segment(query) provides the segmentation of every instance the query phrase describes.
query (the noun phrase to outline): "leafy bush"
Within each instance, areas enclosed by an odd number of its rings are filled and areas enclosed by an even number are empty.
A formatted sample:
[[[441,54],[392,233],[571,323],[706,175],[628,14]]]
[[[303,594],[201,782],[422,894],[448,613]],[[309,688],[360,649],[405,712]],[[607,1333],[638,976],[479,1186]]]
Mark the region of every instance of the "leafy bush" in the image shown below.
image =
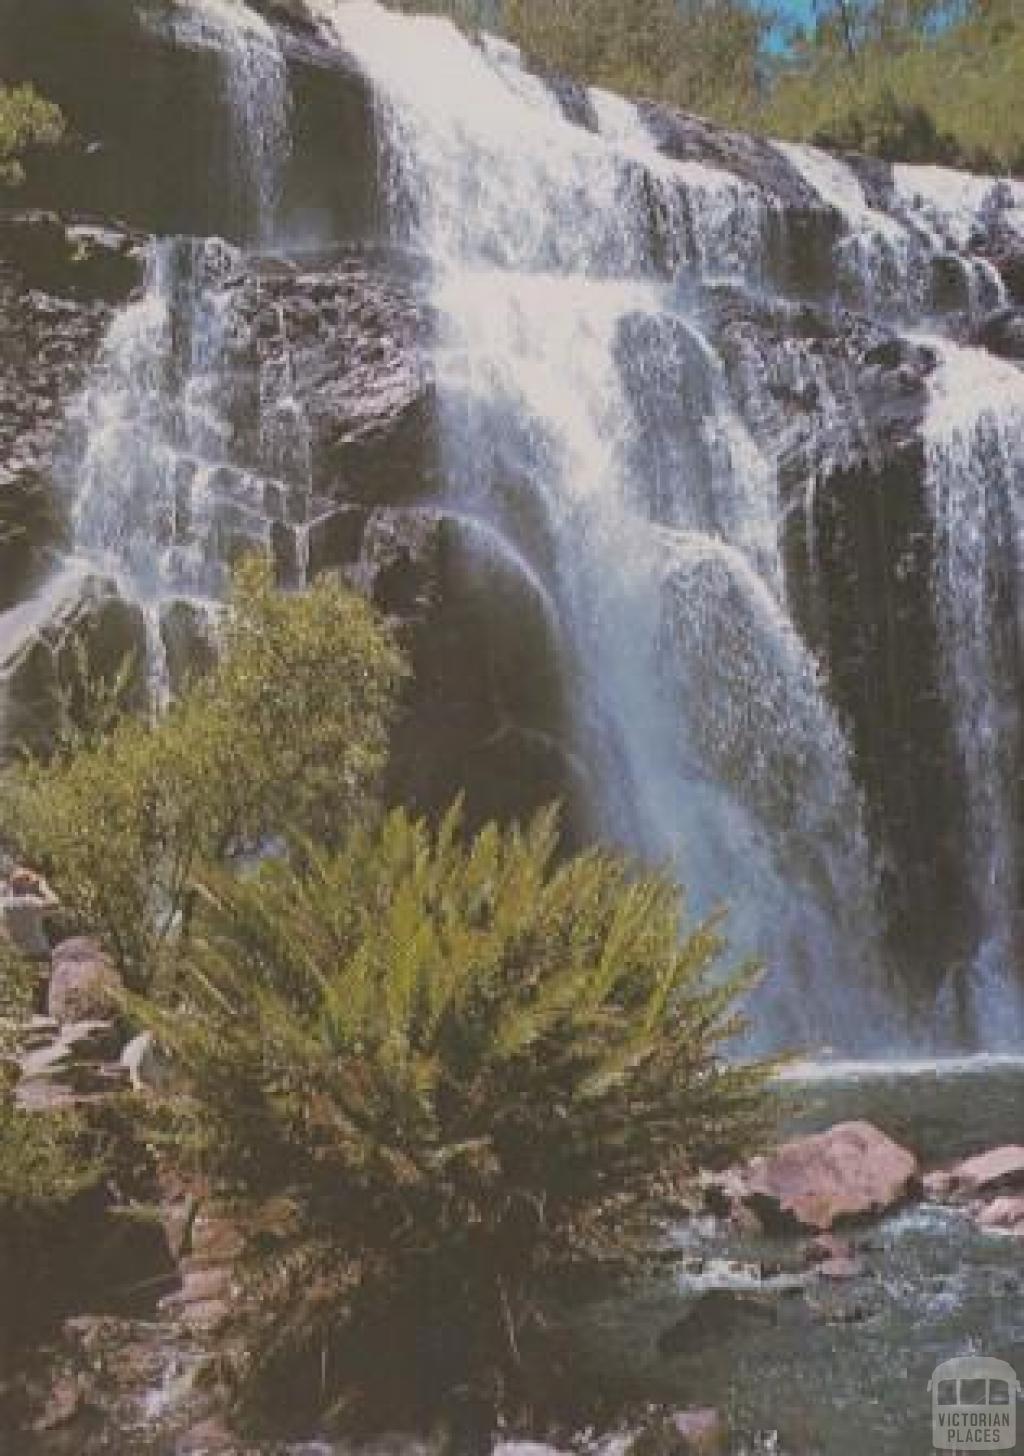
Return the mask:
[[[389,631],[362,599],[325,579],[304,595],[275,592],[268,563],[254,556],[239,567],[223,630],[223,653],[218,665],[155,724],[124,717],[107,733],[72,739],[52,762],[31,761],[7,776],[2,797],[4,828],[25,858],[45,869],[65,906],[105,938],[133,986],[147,983],[159,949],[187,916],[192,876],[199,862],[231,859],[254,851],[288,827],[331,843],[363,805],[385,758],[389,719],[404,665]]]
[[[865,12],[871,25],[859,25],[857,51],[852,58],[823,32],[785,56],[760,121],[771,132],[830,145],[860,149],[893,160],[933,162],[999,171],[1024,170],[1024,119],[1018,102],[1024,82],[1024,16],[1016,0],[976,0],[939,17],[942,23],[915,24],[913,16],[902,22],[896,0],[877,0],[873,7],[853,5],[855,19]]]
[[[257,1259],[247,1394],[280,1410],[282,1398],[386,1422],[434,1415],[456,1386],[470,1385],[507,1411],[529,1398],[544,1350],[541,1290],[565,1274],[642,1268],[665,1200],[701,1164],[740,1156],[764,1129],[766,1066],[724,1062],[721,1048],[740,1026],[736,1002],[752,973],[713,983],[708,975],[723,946],[713,924],[681,940],[680,893],[659,875],[636,876],[624,860],[597,850],[557,865],[555,815],[547,812],[523,831],[488,828],[466,845],[454,810],[436,835],[398,811],[375,829],[358,831],[338,855],[308,851],[302,868],[270,861],[249,878],[216,873],[204,882],[202,924],[185,950],[187,999],[174,1013],[148,1012],[188,1075],[207,1167],[253,1204],[273,1208]]]
[[[16,186],[25,178],[21,155],[31,146],[52,145],[60,141],[64,133],[64,120],[59,108],[43,98],[28,84],[11,88],[0,87],[0,186]]]

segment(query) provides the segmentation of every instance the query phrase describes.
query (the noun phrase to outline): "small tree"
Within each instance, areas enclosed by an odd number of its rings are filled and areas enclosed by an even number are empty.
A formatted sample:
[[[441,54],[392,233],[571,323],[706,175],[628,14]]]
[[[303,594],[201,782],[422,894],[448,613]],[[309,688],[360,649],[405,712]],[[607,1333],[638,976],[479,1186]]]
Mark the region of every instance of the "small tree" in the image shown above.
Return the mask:
[[[65,124],[60,109],[40,96],[29,84],[11,88],[0,87],[0,186],[16,186],[24,180],[24,170],[21,159],[25,151],[32,146],[56,144],[63,137]]]
[[[268,562],[255,556],[239,566],[223,628],[223,651],[217,666],[154,724],[123,717],[110,732],[91,738],[76,737],[52,762],[31,761],[7,776],[1,804],[4,827],[22,855],[45,869],[66,907],[105,937],[135,987],[148,982],[160,946],[187,921],[191,880],[199,863],[235,859],[294,829],[330,844],[363,808],[385,758],[390,717],[405,668],[391,633],[363,599],[325,578],[304,595],[276,592]]]
[[[681,937],[680,892],[663,877],[638,875],[616,855],[595,850],[557,865],[555,817],[546,812],[525,831],[488,828],[467,846],[453,812],[436,835],[398,811],[379,828],[356,833],[340,855],[307,852],[303,868],[273,861],[246,879],[216,873],[204,881],[202,927],[185,951],[184,1005],[151,1018],[188,1075],[207,1168],[254,1205],[273,1204],[272,1228],[257,1249],[247,1394],[281,1407],[283,1390],[296,1401],[392,1421],[434,1415],[459,1385],[484,1390],[505,1410],[530,1399],[544,1325],[542,1294],[560,1274],[606,1266],[635,1270],[648,1253],[664,1202],[702,1163],[738,1157],[764,1129],[766,1068],[723,1061],[722,1047],[740,1026],[735,1004],[751,973],[714,983],[708,975],[723,946],[713,924]]]

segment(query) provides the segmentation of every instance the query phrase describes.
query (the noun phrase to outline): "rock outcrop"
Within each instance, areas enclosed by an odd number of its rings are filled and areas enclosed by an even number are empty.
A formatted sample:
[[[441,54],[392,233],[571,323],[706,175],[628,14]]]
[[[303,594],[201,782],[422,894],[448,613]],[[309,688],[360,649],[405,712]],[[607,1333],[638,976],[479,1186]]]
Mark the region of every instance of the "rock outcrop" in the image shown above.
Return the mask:
[[[54,484],[54,454],[69,401],[84,382],[116,304],[121,303],[141,279],[140,237],[123,229],[63,220],[52,212],[0,210],[0,612],[21,600],[41,581],[66,538],[65,503]]]

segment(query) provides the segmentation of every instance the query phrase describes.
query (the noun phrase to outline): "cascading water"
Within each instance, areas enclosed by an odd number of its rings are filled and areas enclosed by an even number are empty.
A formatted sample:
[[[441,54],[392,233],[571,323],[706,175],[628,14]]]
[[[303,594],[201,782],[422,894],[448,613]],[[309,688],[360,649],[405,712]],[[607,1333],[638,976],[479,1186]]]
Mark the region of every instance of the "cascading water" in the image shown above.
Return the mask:
[[[641,107],[597,89],[578,101],[574,122],[549,84],[524,68],[514,47],[486,37],[472,43],[441,20],[394,15],[371,0],[308,0],[326,38],[353,57],[372,83],[386,229],[428,267],[442,480],[467,540],[520,566],[550,609],[573,721],[575,761],[586,766],[596,827],[649,858],[672,864],[702,911],[727,898],[739,947],[760,949],[774,967],[758,1018],[768,1037],[870,1050],[903,1042],[902,1014],[873,989],[881,975],[875,878],[845,737],[790,613],[780,544],[780,460],[789,451],[785,510],[804,510],[808,571],[817,572],[816,500],[822,481],[872,455],[874,422],[848,356],[821,349],[814,332],[713,334],[718,303],[764,296],[794,280],[779,263],[790,205],[741,165],[742,175],[662,153]],[[90,383],[73,410],[65,480],[73,505],[78,570],[103,570],[146,609],[154,697],[168,694],[163,622],[171,600],[214,601],[239,543],[268,540],[273,521],[293,534],[289,573],[305,576],[314,447],[284,313],[276,323],[259,267],[217,241],[154,243],[144,293],[117,317]],[[944,687],[972,810],[964,857],[971,862],[979,949],[969,976],[950,978],[950,1025],[964,1044],[1012,1039],[1017,1024],[989,1012],[1008,986],[1019,938],[1020,804],[1012,796],[1022,737],[1016,693],[1021,655],[1018,371],[940,342],[926,442],[935,554],[933,592]],[[1007,294],[993,267],[970,252],[979,219],[1024,231],[1021,187],[927,168],[895,168],[886,182],[813,148],[779,144],[778,153],[826,207],[812,221],[834,253],[835,297],[879,319],[918,323],[952,307],[965,329]],[[235,143],[238,237],[256,248],[280,245],[289,117],[287,70],[275,30],[239,0],[192,0],[164,17],[184,44],[216,50]],[[940,277],[960,279],[957,304],[935,301]],[[920,1039],[943,1033],[916,1011]]]
[[[172,597],[212,600],[224,586],[225,531],[249,524],[255,538],[261,537],[260,480],[232,467],[229,450],[231,429],[225,406],[223,375],[227,298],[214,286],[231,268],[235,255],[224,243],[177,240],[152,245],[143,295],[115,318],[90,383],[71,411],[67,468],[76,554],[115,580],[123,594],[142,603],[147,623],[149,684],[156,702],[166,699],[168,688],[161,632],[161,607]]]
[[[738,903],[734,938],[767,951],[779,969],[761,1021],[770,1035],[851,1041],[853,1000],[869,1000],[872,884],[843,743],[818,686],[816,671],[782,608],[774,478],[730,406],[717,358],[698,328],[681,270],[756,271],[763,206],[751,188],[706,168],[668,162],[657,153],[633,107],[595,92],[598,135],[568,123],[544,83],[524,72],[512,47],[471,43],[442,21],[395,17],[369,0],[318,0],[317,12],[374,83],[389,213],[397,237],[430,260],[440,335],[436,359],[445,475],[457,506],[486,518],[539,563],[562,613],[578,746],[593,775],[603,829],[653,859],[672,862],[704,911],[725,895]],[[651,197],[660,199],[662,245],[653,246]]]
[[[939,343],[940,366],[934,378],[925,434],[928,482],[936,548],[935,596],[943,646],[945,687],[952,706],[959,752],[968,785],[967,851],[979,927],[971,974],[950,989],[950,1018],[959,1036],[997,1046],[1019,1046],[1024,1035],[1024,992],[1015,969],[1024,941],[1024,813],[1020,773],[1024,742],[1024,592],[1024,373],[980,350]]]
[[[1005,302],[1005,289],[995,269],[983,259],[966,256],[974,221],[989,207],[1016,207],[1017,193],[1012,184],[1000,184],[993,178],[969,178],[937,168],[894,168],[894,216],[869,202],[861,181],[848,163],[808,144],[778,143],[778,148],[821,199],[839,214],[844,227],[834,250],[838,285],[858,307],[913,319],[930,310],[936,293],[935,263],[940,259],[951,260],[962,279],[969,312],[978,315]]]
[[[147,673],[152,701],[163,704],[171,691],[164,646],[163,613],[169,600],[185,598],[205,610],[223,593],[228,563],[240,543],[269,541],[268,489],[282,476],[292,483],[281,492],[289,497],[309,479],[305,427],[275,362],[261,373],[259,470],[239,467],[234,449],[230,369],[233,294],[228,284],[240,255],[220,240],[168,239],[151,244],[142,296],[115,318],[88,386],[71,411],[71,446],[65,457],[76,554],[114,578],[124,595],[142,604],[147,632]],[[211,45],[221,60],[235,149],[240,229],[258,243],[273,241],[289,144],[289,97],[286,65],[275,30],[238,0],[197,0],[172,12],[174,35],[185,43]]]
[[[224,71],[226,97],[231,116],[235,163],[227,183],[237,191],[237,212],[247,220],[245,230],[258,241],[272,240],[277,222],[285,169],[290,149],[290,107],[287,65],[275,30],[241,0],[192,0],[172,11],[171,22],[175,35],[188,43],[209,45],[215,50]]]

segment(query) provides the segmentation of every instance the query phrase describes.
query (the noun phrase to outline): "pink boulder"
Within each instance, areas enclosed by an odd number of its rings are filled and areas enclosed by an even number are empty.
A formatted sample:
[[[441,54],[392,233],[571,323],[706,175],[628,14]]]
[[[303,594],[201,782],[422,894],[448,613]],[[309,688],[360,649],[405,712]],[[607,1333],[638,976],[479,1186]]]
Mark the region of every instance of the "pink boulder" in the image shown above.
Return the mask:
[[[983,1229],[1008,1233],[1018,1237],[1024,1237],[1024,1197],[1004,1195],[984,1206],[975,1214],[976,1223]]]
[[[929,1174],[925,1181],[925,1189],[930,1197],[941,1200],[945,1199],[970,1200],[1010,1190],[1024,1190],[1024,1145],[1005,1145],[971,1157],[951,1167]]]
[[[884,1213],[912,1197],[921,1187],[916,1157],[866,1120],[838,1124],[822,1133],[796,1138],[781,1145],[774,1153],[753,1159],[731,1182],[742,1206],[755,1213],[765,1230],[803,1230],[822,1233],[841,1225],[862,1221]]]

